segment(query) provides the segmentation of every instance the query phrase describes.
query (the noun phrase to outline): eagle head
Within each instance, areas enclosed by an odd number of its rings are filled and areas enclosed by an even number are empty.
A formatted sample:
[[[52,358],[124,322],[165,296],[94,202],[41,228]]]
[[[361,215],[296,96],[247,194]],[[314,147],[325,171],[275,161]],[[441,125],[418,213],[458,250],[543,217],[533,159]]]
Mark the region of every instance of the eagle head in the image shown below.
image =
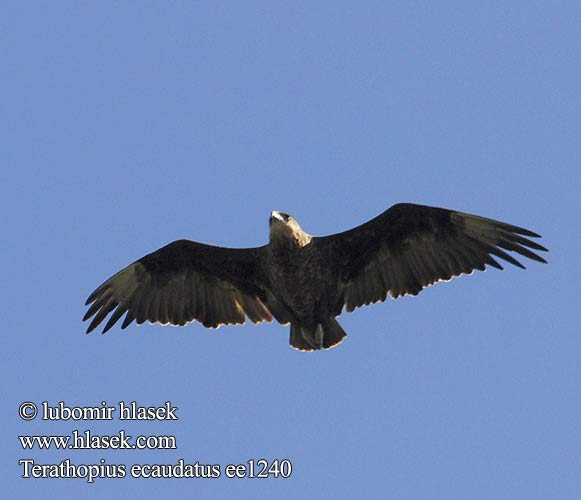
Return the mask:
[[[282,238],[294,240],[301,247],[306,245],[311,241],[312,236],[302,230],[302,229],[298,223],[293,217],[286,213],[277,211],[272,211],[269,222],[270,224],[270,240]]]

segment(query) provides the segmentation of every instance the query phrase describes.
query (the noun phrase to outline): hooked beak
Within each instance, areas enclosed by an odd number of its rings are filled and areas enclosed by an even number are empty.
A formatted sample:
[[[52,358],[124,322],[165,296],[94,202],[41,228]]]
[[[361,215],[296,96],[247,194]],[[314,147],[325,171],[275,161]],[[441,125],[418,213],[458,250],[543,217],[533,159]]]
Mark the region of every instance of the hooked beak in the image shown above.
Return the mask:
[[[284,219],[280,213],[281,212],[276,211],[272,211],[271,214],[270,221],[269,221],[271,225],[275,220],[280,222],[284,222]]]

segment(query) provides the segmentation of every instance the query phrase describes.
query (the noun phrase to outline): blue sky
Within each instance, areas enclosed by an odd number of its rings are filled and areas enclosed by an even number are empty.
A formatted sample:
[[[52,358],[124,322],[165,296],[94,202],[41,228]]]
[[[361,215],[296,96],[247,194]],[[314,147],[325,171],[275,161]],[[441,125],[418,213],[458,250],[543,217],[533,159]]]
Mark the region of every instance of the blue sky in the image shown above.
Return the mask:
[[[581,495],[581,390],[578,291],[581,81],[579,20],[581,8],[577,2],[7,2],[2,8],[2,147],[3,316],[2,357],[4,440],[1,454],[6,498],[262,498],[373,499],[574,499]],[[538,231],[550,250],[548,266],[527,262],[527,269],[492,270],[431,287],[415,298],[403,298],[340,316],[349,337],[338,349],[306,355],[288,347],[288,329],[273,323],[205,330],[197,323],[181,329],[148,325],[85,336],[84,300],[97,285],[130,262],[180,237],[225,246],[254,246],[266,243],[270,210],[290,211],[307,231],[320,236],[354,227],[400,201],[447,207],[503,220]],[[290,479],[95,479],[21,479],[21,458],[54,465],[68,458],[73,464],[174,464],[178,462],[226,465],[261,459],[290,459],[294,467]],[[169,422],[21,421],[17,409],[23,401],[84,406],[136,401],[145,406],[176,405],[179,420]],[[68,435],[75,429],[100,434],[175,435],[176,450],[22,450],[18,435]]]

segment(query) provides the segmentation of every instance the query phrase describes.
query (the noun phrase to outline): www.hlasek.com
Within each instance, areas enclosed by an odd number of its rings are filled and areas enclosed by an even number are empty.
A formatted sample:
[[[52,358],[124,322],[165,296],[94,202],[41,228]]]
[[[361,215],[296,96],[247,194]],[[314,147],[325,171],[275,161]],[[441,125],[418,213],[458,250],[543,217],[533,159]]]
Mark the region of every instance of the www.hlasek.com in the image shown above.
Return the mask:
[[[120,464],[108,463],[102,457],[97,464],[76,464],[67,458],[58,463],[42,464],[30,458],[19,459],[22,478],[81,478],[92,484],[97,478],[218,478],[223,476],[229,478],[288,478],[292,473],[292,462],[287,459],[251,459],[239,464],[228,464],[224,466],[217,464],[186,463],[182,458],[172,464]],[[83,421],[112,420],[117,419],[121,421],[178,420],[176,413],[178,409],[168,401],[162,406],[152,407],[140,406],[134,401],[130,403],[120,402],[115,406],[108,406],[104,400],[97,406],[69,407],[62,401],[53,407],[46,400],[39,406],[32,402],[23,402],[19,408],[19,414],[22,420],[32,420],[40,416],[45,421]],[[172,435],[140,435],[133,437],[124,430],[108,435],[97,434],[88,429],[82,431],[74,430],[68,435],[19,435],[18,439],[23,450],[85,450],[89,449],[102,450],[133,449],[177,449],[176,437]]]

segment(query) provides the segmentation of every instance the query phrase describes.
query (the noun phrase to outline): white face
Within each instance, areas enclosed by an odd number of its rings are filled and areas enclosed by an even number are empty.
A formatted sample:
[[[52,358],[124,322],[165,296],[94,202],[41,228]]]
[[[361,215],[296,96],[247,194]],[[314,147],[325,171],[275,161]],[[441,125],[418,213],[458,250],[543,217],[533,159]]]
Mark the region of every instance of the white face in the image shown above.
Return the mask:
[[[270,232],[271,238],[276,234],[285,235],[286,238],[289,238],[296,242],[299,246],[304,246],[311,241],[312,237],[303,231],[296,220],[291,216],[283,212],[273,211],[270,218]]]
[[[274,220],[285,223],[288,223],[292,218],[291,216],[283,212],[276,211],[272,211],[270,220],[271,224]]]
[[[302,231],[298,223],[293,217],[286,213],[277,211],[272,211],[270,219],[270,225],[271,229],[276,228],[285,228],[293,232],[300,232]]]

